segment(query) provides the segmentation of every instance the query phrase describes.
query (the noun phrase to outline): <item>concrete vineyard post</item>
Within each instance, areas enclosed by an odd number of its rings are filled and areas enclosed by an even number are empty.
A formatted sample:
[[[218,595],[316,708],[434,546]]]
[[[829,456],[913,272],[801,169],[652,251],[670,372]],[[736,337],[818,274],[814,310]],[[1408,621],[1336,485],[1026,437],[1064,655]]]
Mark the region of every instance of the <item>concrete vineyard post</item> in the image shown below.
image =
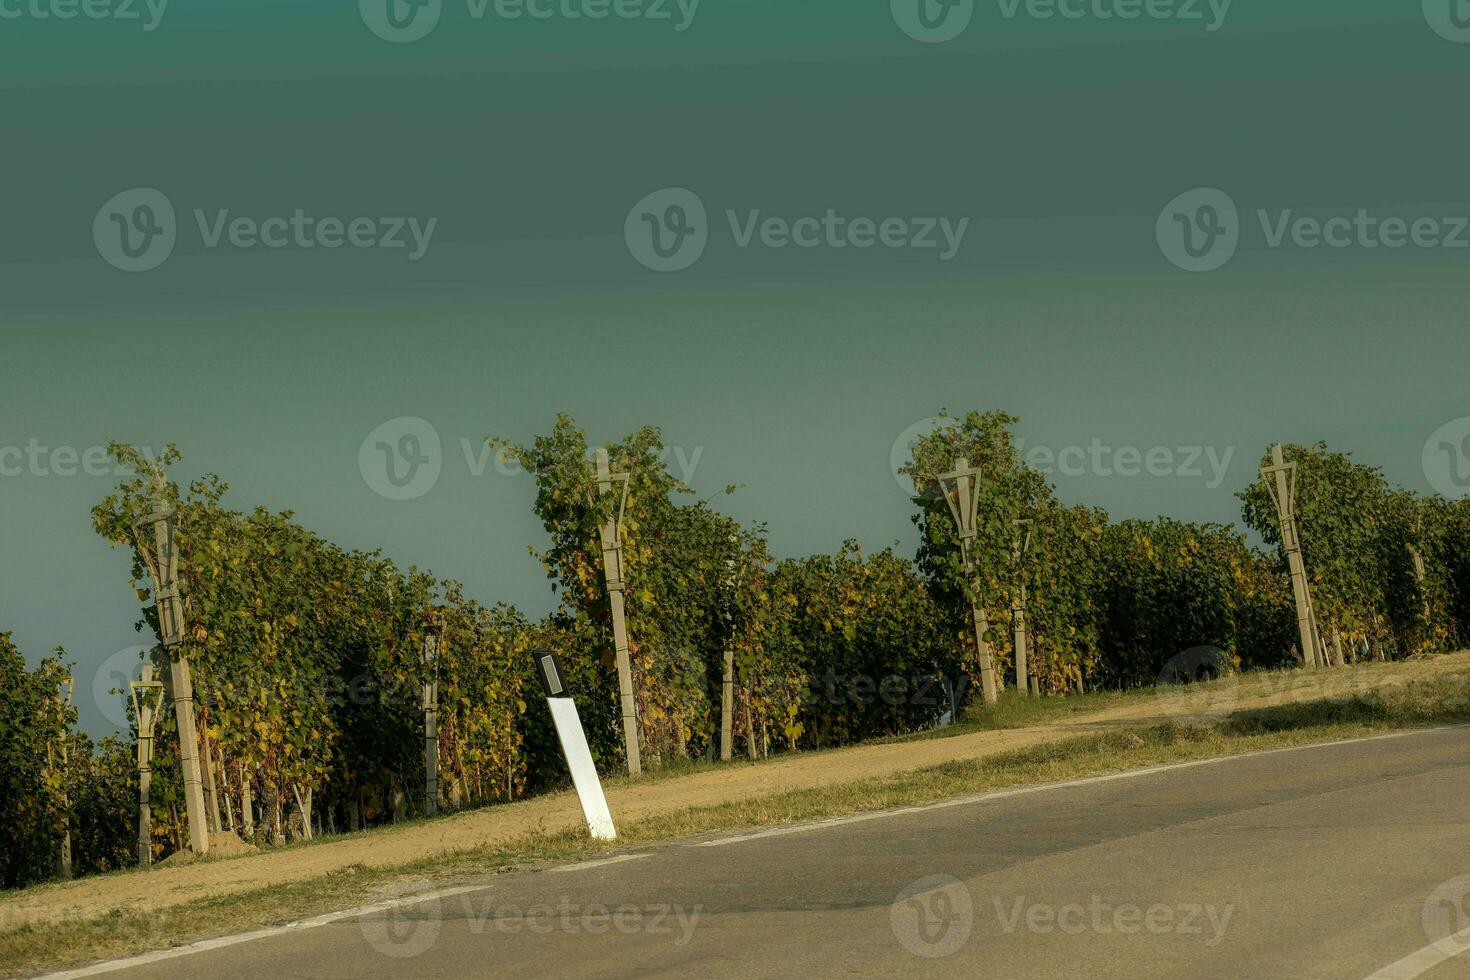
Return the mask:
[[[61,807],[65,822],[57,855],[57,875],[63,882],[73,879],[73,850],[70,828],[71,822],[70,801],[65,787],[69,768],[69,732],[65,725],[66,711],[71,705],[75,682],[73,677],[67,677],[62,682],[57,697],[58,738],[48,744],[48,757],[52,767],[59,772],[61,785]]]
[[[982,608],[973,560],[973,547],[977,535],[976,524],[978,509],[978,480],[981,470],[970,466],[968,459],[962,457],[955,460],[953,472],[937,477],[959,534],[965,578],[972,588],[971,607],[982,686],[982,696],[986,705],[994,705],[998,699],[998,687],[991,647],[985,635],[989,629],[988,617]]]
[[[438,799],[438,764],[437,697],[438,691],[437,666],[440,635],[432,626],[424,636],[423,657],[426,675],[422,693],[422,704],[424,715],[424,752],[426,813],[431,816],[436,815]]]
[[[1417,547],[1411,545],[1409,549],[1411,554],[1416,584],[1422,601],[1422,613],[1426,627],[1431,626],[1432,616],[1426,582],[1427,569],[1423,555]]]
[[[1014,520],[1016,531],[1013,546],[1013,574],[1016,578],[1013,596],[1013,637],[1015,656],[1016,686],[1023,696],[1034,693],[1035,685],[1032,680],[1028,659],[1028,639],[1026,618],[1027,598],[1027,589],[1021,564],[1024,557],[1029,550],[1031,538],[1030,521],[1023,519]]]
[[[605,498],[614,493],[614,483],[621,485],[616,505],[611,517],[599,526],[606,584],[611,610],[626,759],[629,775],[638,775],[641,771],[638,729],[624,607],[621,535],[630,479],[630,473],[611,473],[607,449],[599,448],[594,452],[599,498]]]
[[[138,732],[136,758],[139,775],[139,805],[137,831],[137,853],[139,865],[145,867],[151,866],[151,806],[150,797],[152,777],[151,761],[153,752],[153,739],[157,720],[161,712],[165,686],[155,678],[153,664],[145,663],[142,668],[140,680],[130,682],[129,691]]]
[[[245,764],[241,763],[239,767],[239,777],[241,785],[241,803],[242,827],[246,841],[253,841],[255,833],[251,776]]]
[[[209,837],[198,753],[198,743],[194,720],[192,679],[188,659],[181,656],[171,662],[172,692],[180,745],[181,766],[183,771],[186,809],[191,850],[196,854],[208,854]]]
[[[720,757],[721,761],[730,761],[733,753],[733,698],[734,676],[734,653],[728,642],[723,653],[723,675],[722,679]]]
[[[745,689],[744,731],[748,757],[753,761],[759,760],[760,756],[759,747],[756,740],[753,716],[753,708],[750,689]]]
[[[171,694],[175,710],[191,852],[199,855],[208,854],[209,836],[199,757],[199,741],[195,723],[192,682],[189,663],[181,648],[184,636],[183,610],[177,577],[178,553],[174,531],[175,511],[167,507],[161,497],[154,497],[152,513],[137,524],[137,543],[151,572],[161,640],[170,660]]]
[[[733,755],[734,691],[734,661],[733,636],[737,590],[755,558],[747,556],[745,565],[740,564],[741,559],[726,559],[725,593],[722,611],[723,623],[726,633],[723,655],[723,665],[721,695],[720,736],[719,758],[723,761],[730,761]],[[730,542],[738,553],[740,546],[739,535],[731,535]]]
[[[1026,588],[1023,583],[1019,588],[1019,593],[1014,613],[1013,631],[1016,660],[1016,685],[1023,695],[1029,694],[1032,689],[1030,668],[1028,657],[1028,639],[1026,617]]]
[[[1323,661],[1316,633],[1316,620],[1313,608],[1301,550],[1297,510],[1296,487],[1298,468],[1296,462],[1286,463],[1281,445],[1275,443],[1272,447],[1272,465],[1261,468],[1261,475],[1276,506],[1284,551],[1287,558],[1296,606],[1299,634],[1304,666],[1311,668],[1319,667]]]

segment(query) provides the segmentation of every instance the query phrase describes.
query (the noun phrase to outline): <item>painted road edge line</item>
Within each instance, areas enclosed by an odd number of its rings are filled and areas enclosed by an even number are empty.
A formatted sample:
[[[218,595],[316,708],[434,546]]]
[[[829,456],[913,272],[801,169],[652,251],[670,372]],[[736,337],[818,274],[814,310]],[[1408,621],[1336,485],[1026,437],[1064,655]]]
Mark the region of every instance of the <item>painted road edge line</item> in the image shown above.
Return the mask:
[[[430,901],[487,890],[491,885],[480,884],[439,890],[329,913],[279,926],[205,940],[122,959],[103,962],[71,970],[44,975],[36,980],[70,980],[149,965],[160,961],[213,950],[275,936],[317,928],[334,922]],[[577,871],[617,864],[653,856],[651,851],[556,866],[546,870],[558,872]]]
[[[329,913],[276,926],[228,936],[218,937],[116,960],[107,961],[80,968],[43,975],[36,980],[68,980],[119,971],[280,935],[300,932],[321,927],[339,921],[444,898],[485,890],[487,886],[482,884],[439,890]]]
[[[583,870],[617,864],[653,856],[653,852],[642,852],[615,856],[603,859],[579,862],[571,864],[559,865],[546,869],[547,872],[566,872]]]
[[[1430,944],[1402,959],[1382,968],[1369,976],[1366,980],[1412,980],[1470,949],[1470,928]]]
[[[1056,790],[1081,787],[1174,771],[1280,754],[1362,743],[1470,728],[1465,725],[1450,725],[1268,750],[1175,763],[1059,782],[1020,787],[949,799],[927,804],[875,811],[774,828],[700,842],[687,846],[714,847],[754,840],[819,830],[869,821],[927,812]]]

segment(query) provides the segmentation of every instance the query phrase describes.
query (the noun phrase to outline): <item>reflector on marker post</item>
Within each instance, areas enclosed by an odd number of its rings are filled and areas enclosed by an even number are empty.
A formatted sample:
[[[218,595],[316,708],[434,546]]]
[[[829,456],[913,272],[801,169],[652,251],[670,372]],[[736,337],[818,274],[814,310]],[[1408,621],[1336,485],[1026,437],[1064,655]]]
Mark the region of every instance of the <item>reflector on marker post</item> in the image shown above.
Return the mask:
[[[591,836],[596,839],[613,840],[617,836],[574,700],[570,696],[565,673],[559,657],[554,651],[545,648],[534,651],[537,671]]]

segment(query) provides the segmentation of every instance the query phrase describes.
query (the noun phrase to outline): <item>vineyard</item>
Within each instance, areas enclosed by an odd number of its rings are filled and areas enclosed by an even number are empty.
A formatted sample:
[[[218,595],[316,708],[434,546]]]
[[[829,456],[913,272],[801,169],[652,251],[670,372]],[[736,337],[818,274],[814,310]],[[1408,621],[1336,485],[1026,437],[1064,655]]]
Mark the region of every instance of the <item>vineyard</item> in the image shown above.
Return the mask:
[[[1123,689],[1232,671],[1289,667],[1305,660],[1279,508],[1265,479],[1241,491],[1242,522],[1268,544],[1262,552],[1230,525],[1112,519],[1100,509],[1063,504],[1043,475],[1023,464],[1011,431],[1019,419],[993,411],[957,417],[915,442],[907,467],[920,546],[913,559],[847,542],[833,554],[781,559],[769,552],[764,525],[745,526],[701,501],[664,466],[659,430],[647,427],[605,448],[613,471],[626,475],[626,498],[600,492],[586,435],[566,416],[528,446],[491,438],[492,448],[533,475],[547,543],[537,552],[558,601],[555,613],[535,622],[507,604],[481,605],[456,582],[324,541],[285,512],[232,509],[225,482],[212,474],[183,486],[170,477],[177,450],[154,460],[122,444],[110,451],[130,473],[90,514],[100,538],[131,553],[140,630],[156,642],[148,661],[166,692],[151,735],[151,825],[138,846],[140,716],[129,699],[130,731],[95,743],[78,732],[66,652],[58,649],[33,668],[0,632],[4,884],[7,888],[167,859],[190,848],[186,783],[196,768],[212,839],[258,848],[519,798],[564,784],[567,774],[529,653],[543,645],[561,652],[599,769],[612,774],[626,767],[605,527],[614,526],[638,746],[648,769],[722,757],[722,741],[748,760],[923,730],[986,707],[976,633],[1005,686],[1015,688],[1019,636],[1036,693],[1052,698],[1095,689]],[[1470,641],[1470,502],[1427,498],[1389,485],[1379,471],[1323,446],[1283,446],[1292,464],[1300,551],[1325,664],[1397,659],[1458,648]],[[179,636],[170,641],[174,613],[138,528],[166,509],[176,530]],[[962,459],[977,469],[974,529],[964,534],[944,482]],[[179,741],[178,660],[191,668],[195,738]]]

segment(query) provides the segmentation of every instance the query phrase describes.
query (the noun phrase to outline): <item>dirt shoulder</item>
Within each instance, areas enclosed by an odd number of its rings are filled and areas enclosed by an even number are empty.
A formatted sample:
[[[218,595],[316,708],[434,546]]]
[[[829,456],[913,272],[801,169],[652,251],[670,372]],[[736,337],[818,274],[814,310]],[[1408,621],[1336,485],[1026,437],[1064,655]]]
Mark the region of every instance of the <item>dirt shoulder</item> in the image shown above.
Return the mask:
[[[1215,719],[1236,710],[1347,695],[1470,667],[1470,651],[1427,660],[1364,665],[1329,671],[1255,675],[1164,693],[1121,696],[1043,724],[1006,730],[972,731],[947,737],[869,744],[815,753],[793,753],[753,764],[735,764],[668,778],[611,784],[607,795],[615,819],[625,821],[794,790],[820,787],[927,767],[959,759],[972,759],[1079,735],[1159,722]],[[574,793],[560,793],[401,827],[384,828],[310,845],[240,857],[87,878],[66,884],[48,885],[0,896],[0,928],[49,923],[69,917],[91,918],[121,909],[147,911],[319,877],[356,866],[389,868],[475,848],[502,847],[536,832],[552,832],[580,826],[581,814]]]

